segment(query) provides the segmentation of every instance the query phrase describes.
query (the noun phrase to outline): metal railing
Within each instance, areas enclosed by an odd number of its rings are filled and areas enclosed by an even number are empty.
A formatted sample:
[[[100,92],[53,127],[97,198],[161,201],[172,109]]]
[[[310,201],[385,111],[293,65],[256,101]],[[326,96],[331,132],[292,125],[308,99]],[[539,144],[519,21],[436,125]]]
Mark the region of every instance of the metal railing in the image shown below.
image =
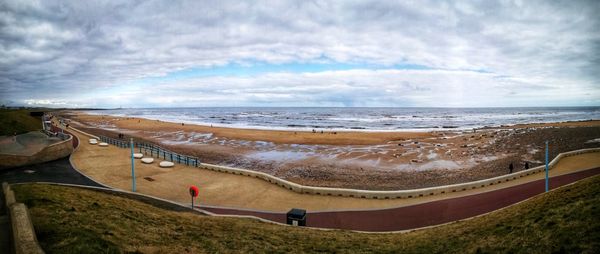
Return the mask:
[[[63,140],[68,140],[66,139],[70,138],[70,135],[65,133],[59,132],[58,131],[57,136]]]
[[[138,148],[140,153],[148,154],[152,157],[161,158],[169,161],[187,165],[187,166],[191,166],[198,167],[201,161],[196,157],[180,154],[173,152],[156,145],[143,143],[135,143],[136,147]]]
[[[124,140],[110,138],[105,136],[98,136],[102,142],[103,142],[122,148],[128,148],[129,146],[129,142]]]
[[[47,135],[49,137],[57,137],[61,139],[62,140],[66,140],[70,138],[70,135],[62,132],[48,130],[44,130],[43,133]]]
[[[196,157],[181,154],[173,152],[169,150],[156,145],[140,142],[134,142],[134,146],[138,149],[139,153],[142,153],[150,156],[180,164],[184,164],[188,166],[192,166],[197,167],[201,164],[200,160]],[[130,146],[129,142],[125,140],[116,139],[103,136],[98,136],[100,140],[109,144],[122,148],[129,148]]]

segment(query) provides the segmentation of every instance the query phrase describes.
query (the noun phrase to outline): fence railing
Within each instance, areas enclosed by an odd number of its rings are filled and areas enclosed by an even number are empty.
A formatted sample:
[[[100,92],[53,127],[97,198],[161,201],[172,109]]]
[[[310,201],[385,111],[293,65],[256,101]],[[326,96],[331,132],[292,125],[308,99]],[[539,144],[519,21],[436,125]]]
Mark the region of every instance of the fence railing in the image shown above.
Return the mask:
[[[134,146],[139,152],[150,156],[169,161],[176,163],[183,164],[190,166],[198,167],[202,162],[196,157],[180,154],[173,152],[169,150],[156,145],[140,142],[134,142]],[[107,136],[98,136],[101,141],[122,148],[129,148],[130,144],[128,141],[106,137]]]
[[[326,196],[337,196],[372,199],[390,199],[413,198],[470,190],[489,186],[499,184],[534,174],[540,173],[544,171],[544,165],[513,173],[476,181],[449,185],[407,190],[380,191],[323,187],[306,186],[298,184],[261,172],[231,167],[207,164],[203,164],[195,157],[177,154],[155,145],[136,142],[135,145],[140,153],[150,154],[153,157],[161,158],[172,161],[219,172],[229,173],[237,175],[243,175],[261,179],[298,193],[305,194],[312,194]],[[600,148],[589,148],[579,150],[561,153],[552,160],[549,164],[550,171],[562,158],[587,153],[593,153],[600,152]]]
[[[111,138],[104,136],[98,136],[102,142],[103,142],[122,148],[127,148],[130,146],[128,141],[117,139]]]
[[[61,139],[62,140],[66,140],[70,138],[70,135],[66,133],[61,132],[53,130],[44,130],[43,132],[49,137],[57,137]]]
[[[136,143],[136,147],[138,148],[140,153],[148,154],[152,157],[161,158],[169,161],[187,165],[187,166],[191,166],[198,167],[200,164],[200,160],[196,157],[180,154],[176,153],[155,145],[143,143]]]

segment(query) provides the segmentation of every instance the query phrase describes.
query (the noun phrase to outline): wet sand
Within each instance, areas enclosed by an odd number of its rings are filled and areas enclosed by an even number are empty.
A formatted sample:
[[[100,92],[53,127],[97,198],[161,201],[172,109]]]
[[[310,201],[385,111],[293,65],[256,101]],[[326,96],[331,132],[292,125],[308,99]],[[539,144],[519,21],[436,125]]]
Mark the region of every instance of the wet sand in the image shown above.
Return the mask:
[[[600,143],[586,142],[600,137],[600,121],[569,122],[565,123],[520,125],[507,127],[489,128],[471,131],[401,132],[326,132],[305,132],[258,130],[225,128],[174,123],[143,119],[81,114],[70,112],[62,115],[72,120],[71,124],[92,133],[115,137],[120,134],[155,143],[174,151],[197,156],[205,162],[262,171],[291,181],[307,185],[366,189],[407,189],[457,183],[482,179],[508,173],[508,165],[513,162],[515,171],[524,169],[525,161],[531,167],[542,164],[543,159],[543,142],[547,139],[552,141],[551,157],[563,151],[600,146]]]
[[[333,196],[311,195],[297,193],[260,179],[246,176],[224,173],[177,164],[172,168],[161,168],[157,165],[160,160],[156,159],[153,164],[145,164],[135,159],[136,188],[138,192],[178,202],[189,203],[189,195],[187,188],[191,185],[196,185],[200,187],[201,193],[198,198],[198,204],[212,206],[230,207],[282,212],[287,212],[290,208],[299,207],[312,211],[350,210],[359,209],[376,209],[406,206],[425,203],[436,200],[462,197],[523,184],[544,178],[544,173],[533,174],[510,181],[475,189],[422,197],[405,199],[369,199]],[[74,166],[93,179],[102,183],[118,189],[130,190],[132,185],[131,176],[131,160],[129,150],[113,146],[103,147],[81,142],[81,146],[73,153],[71,160]],[[550,176],[558,176],[600,166],[600,158],[597,153],[589,153],[562,159],[550,172]],[[79,133],[74,132],[83,141],[89,138]]]
[[[140,118],[132,118],[97,115],[87,115],[80,113],[76,113],[70,116],[83,123],[97,123],[103,125],[109,126],[113,125],[123,129],[152,131],[157,132],[172,132],[181,131],[203,133],[211,133],[217,137],[240,140],[272,142],[278,144],[310,144],[333,145],[370,145],[384,143],[390,141],[418,138],[432,137],[435,134],[424,132],[363,132],[341,131],[324,131],[322,134],[320,129],[315,134],[311,131],[289,131],[267,130],[243,129],[205,126],[201,125],[183,124]]]

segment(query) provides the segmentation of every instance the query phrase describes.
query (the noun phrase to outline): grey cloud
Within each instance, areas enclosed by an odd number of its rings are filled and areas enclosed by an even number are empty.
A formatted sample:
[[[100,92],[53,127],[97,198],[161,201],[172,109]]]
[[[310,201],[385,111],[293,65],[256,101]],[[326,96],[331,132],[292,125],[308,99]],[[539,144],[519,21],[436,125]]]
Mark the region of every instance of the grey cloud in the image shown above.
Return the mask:
[[[259,61],[270,63],[288,63],[325,61],[384,65],[407,64],[424,65],[433,69],[450,70],[482,70],[520,80],[531,87],[537,85],[555,87],[566,84],[583,89],[597,89],[600,78],[598,70],[600,64],[599,1],[409,1],[405,2],[383,1],[266,1],[262,2],[216,1],[26,1],[6,0],[0,4],[0,101],[53,98],[64,98],[69,92],[91,96],[98,91],[118,88],[146,77],[156,77],[187,68],[220,66],[232,63]],[[278,84],[259,77],[255,80],[241,82],[246,88],[234,87],[228,79],[207,79],[202,82],[216,82],[210,85],[185,83],[184,88],[194,92],[200,85],[205,96],[256,91],[259,95],[267,90],[285,100],[310,100],[307,96],[301,97],[292,93],[310,86],[304,83]],[[347,83],[342,92],[327,88],[327,84],[335,84],[335,80],[311,80],[322,84],[309,84],[325,88],[321,95],[315,95],[315,104],[339,103],[356,106],[357,101],[395,103],[395,96],[361,90],[356,86],[377,82],[378,77],[357,77],[353,84]],[[405,93],[416,98],[432,98],[419,92],[438,92],[447,88],[431,81],[436,77],[410,81]],[[459,82],[474,82],[470,79],[445,81],[460,95]],[[523,89],[517,85],[507,85],[505,89]],[[260,102],[262,97],[256,96],[246,100]],[[494,87],[505,84],[489,82],[487,86]],[[296,76],[306,83],[306,76]],[[357,96],[359,92],[371,97]]]
[[[250,78],[228,77],[208,77],[156,84],[151,87],[136,90],[140,97],[151,97],[156,95],[156,91],[161,91],[161,97],[172,98],[168,103],[148,102],[148,106],[211,106],[226,106],[232,103],[242,106],[261,105],[297,106],[308,105],[355,106],[474,106],[480,105],[497,106],[512,106],[511,102],[500,96],[515,90],[521,91],[512,99],[534,98],[540,96],[546,99],[566,98],[559,89],[531,84],[519,80],[505,79],[502,86],[497,85],[499,79],[492,74],[462,71],[414,70],[392,70],[382,71],[360,70],[350,70],[307,74],[283,73],[262,75]],[[213,89],[213,84],[228,84]],[[198,98],[193,103],[185,98]],[[537,103],[534,99],[531,103]]]

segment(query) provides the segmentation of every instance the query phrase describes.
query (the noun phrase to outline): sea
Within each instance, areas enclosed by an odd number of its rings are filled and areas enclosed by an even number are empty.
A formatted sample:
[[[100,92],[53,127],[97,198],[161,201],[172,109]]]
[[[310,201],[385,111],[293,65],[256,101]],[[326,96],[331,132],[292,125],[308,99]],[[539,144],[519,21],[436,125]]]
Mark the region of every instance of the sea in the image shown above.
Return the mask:
[[[464,130],[476,128],[504,126],[527,123],[541,123],[592,120],[600,120],[600,107],[521,107],[499,108],[426,108],[404,107],[397,108],[351,107],[199,107],[195,108],[128,108],[85,111],[86,113],[127,117],[135,117],[179,123],[188,123],[213,126],[258,129],[293,130],[331,130],[380,131],[405,131]]]

